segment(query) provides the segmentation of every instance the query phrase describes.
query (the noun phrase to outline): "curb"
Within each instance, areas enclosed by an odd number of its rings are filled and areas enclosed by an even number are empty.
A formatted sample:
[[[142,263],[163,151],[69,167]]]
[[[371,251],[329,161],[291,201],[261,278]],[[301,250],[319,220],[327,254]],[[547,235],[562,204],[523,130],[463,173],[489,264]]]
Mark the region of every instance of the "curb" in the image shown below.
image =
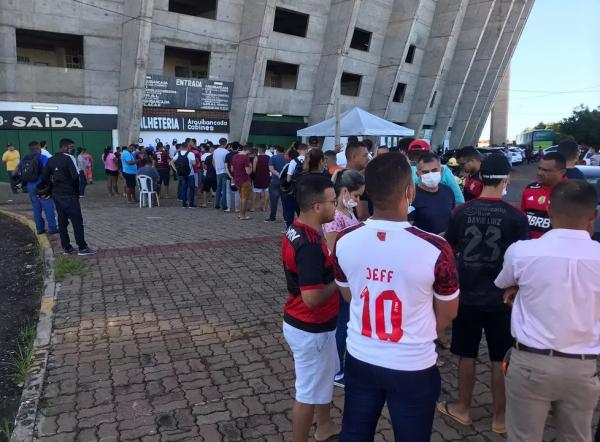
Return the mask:
[[[34,233],[40,247],[40,253],[45,265],[45,273],[43,285],[43,294],[41,300],[36,336],[33,346],[33,362],[29,372],[28,378],[24,385],[19,408],[15,420],[11,442],[30,442],[34,440],[34,430],[36,425],[38,404],[43,388],[53,320],[53,312],[57,290],[57,285],[54,281],[54,256],[52,248],[46,235],[38,235],[33,221],[22,215],[16,214],[4,209],[0,209],[1,213],[29,227]]]

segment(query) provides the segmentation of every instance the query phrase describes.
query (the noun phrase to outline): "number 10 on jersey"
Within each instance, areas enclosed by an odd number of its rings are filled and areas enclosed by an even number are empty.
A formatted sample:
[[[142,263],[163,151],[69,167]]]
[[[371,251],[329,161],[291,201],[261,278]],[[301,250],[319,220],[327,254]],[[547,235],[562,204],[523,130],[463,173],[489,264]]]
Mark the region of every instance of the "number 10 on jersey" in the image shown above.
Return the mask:
[[[379,293],[375,299],[375,331],[378,338],[383,341],[399,342],[403,335],[402,324],[402,304],[394,290],[386,290]],[[370,309],[370,300],[371,294],[366,286],[361,292],[360,297],[363,301],[362,322],[362,336],[372,337],[372,327]],[[386,332],[386,318],[385,305],[386,301],[391,302],[390,316],[389,320],[391,324],[391,333]]]

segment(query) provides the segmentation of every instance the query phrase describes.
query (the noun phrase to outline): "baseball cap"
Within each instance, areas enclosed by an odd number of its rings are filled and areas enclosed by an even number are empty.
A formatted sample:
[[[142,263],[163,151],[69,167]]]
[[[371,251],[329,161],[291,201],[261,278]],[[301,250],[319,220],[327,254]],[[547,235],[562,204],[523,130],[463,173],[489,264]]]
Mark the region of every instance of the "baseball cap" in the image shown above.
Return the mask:
[[[431,150],[430,146],[427,140],[423,139],[416,139],[409,144],[408,149],[409,152],[413,152],[417,151],[428,152]]]
[[[503,179],[507,178],[511,170],[511,167],[505,155],[501,153],[494,153],[485,157],[482,161],[480,169],[481,176],[486,179]]]

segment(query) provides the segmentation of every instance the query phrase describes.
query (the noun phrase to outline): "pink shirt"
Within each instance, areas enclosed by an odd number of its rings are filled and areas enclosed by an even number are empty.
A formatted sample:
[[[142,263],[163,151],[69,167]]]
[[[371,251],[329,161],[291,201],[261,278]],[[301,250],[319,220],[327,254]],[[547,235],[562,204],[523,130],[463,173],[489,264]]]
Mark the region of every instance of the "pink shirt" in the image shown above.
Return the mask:
[[[349,227],[359,224],[359,222],[352,211],[350,217],[339,210],[337,208],[335,212],[334,220],[328,223],[323,224],[322,228],[325,233],[340,232]]]
[[[113,154],[112,152],[108,154],[104,160],[104,165],[106,170],[114,171],[118,170],[115,161],[116,158],[114,152]]]

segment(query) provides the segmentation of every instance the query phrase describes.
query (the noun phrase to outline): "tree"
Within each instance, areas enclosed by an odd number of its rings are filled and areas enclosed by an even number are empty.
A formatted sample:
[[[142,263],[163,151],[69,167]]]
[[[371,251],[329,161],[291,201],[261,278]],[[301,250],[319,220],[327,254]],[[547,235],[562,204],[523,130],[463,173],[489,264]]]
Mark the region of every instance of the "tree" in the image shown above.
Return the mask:
[[[546,129],[547,127],[547,125],[542,121],[541,121],[532,129],[537,129],[535,130],[542,129]]]
[[[600,107],[590,111],[587,106],[581,105],[574,109],[572,115],[564,119],[557,124],[560,133],[571,136],[576,142],[591,145],[600,145]]]

